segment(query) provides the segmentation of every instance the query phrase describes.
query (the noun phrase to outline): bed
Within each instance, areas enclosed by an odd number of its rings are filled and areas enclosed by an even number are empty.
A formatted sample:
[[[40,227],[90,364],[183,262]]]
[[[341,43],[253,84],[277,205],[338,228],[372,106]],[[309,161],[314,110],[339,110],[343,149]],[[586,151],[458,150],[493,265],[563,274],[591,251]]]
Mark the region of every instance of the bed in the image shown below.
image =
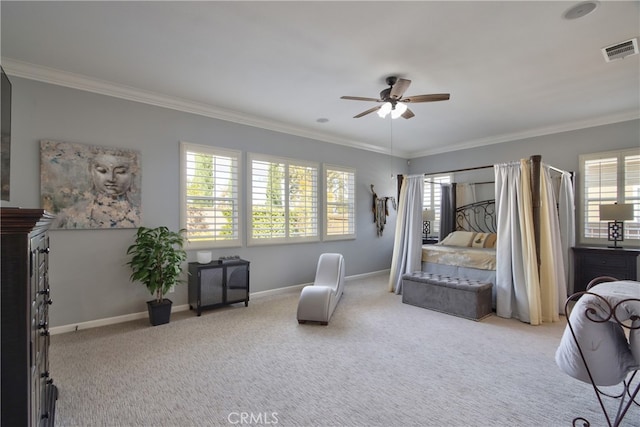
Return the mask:
[[[493,286],[493,303],[498,317],[515,318],[533,325],[559,321],[568,294],[570,249],[574,244],[574,200],[572,174],[542,163],[540,155],[517,161],[437,173],[454,173],[493,168],[494,176],[493,187],[495,200],[485,200],[486,206],[470,205],[456,208],[456,183],[441,183],[440,230],[497,234],[495,254],[497,262],[495,268],[482,268],[464,263],[465,256],[425,254],[423,260],[421,250],[425,249],[420,240],[423,236],[422,227],[418,235],[416,225],[422,224],[424,176],[412,175],[397,180],[400,190],[398,216],[389,284],[389,290],[398,294],[402,292],[402,276],[420,270],[425,272],[490,282]],[[454,253],[460,253],[461,248],[473,248],[473,244],[453,245],[443,240],[438,246],[455,246]]]
[[[492,303],[495,309],[496,293],[496,252],[495,245],[497,238],[495,231],[495,200],[488,200],[463,206],[456,208],[456,229],[441,241],[435,244],[426,244],[422,246],[422,271],[453,277],[467,278],[494,285],[492,289]]]

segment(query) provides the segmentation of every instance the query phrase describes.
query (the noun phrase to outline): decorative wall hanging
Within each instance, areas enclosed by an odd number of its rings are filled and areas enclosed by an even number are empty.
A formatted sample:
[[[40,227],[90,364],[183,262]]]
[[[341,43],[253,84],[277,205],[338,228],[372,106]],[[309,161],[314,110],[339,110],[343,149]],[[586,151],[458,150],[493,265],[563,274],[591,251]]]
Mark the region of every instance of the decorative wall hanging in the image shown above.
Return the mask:
[[[377,235],[382,236],[386,223],[386,218],[389,214],[389,202],[395,211],[397,209],[395,197],[378,197],[374,190],[374,186],[375,185],[371,184],[371,190],[373,197],[372,209],[374,218],[374,222],[376,225]]]
[[[57,142],[44,140],[40,142],[41,166],[41,203],[43,208],[57,215],[52,228],[71,229],[96,229],[135,228],[141,225],[141,160],[139,151],[64,142]]]

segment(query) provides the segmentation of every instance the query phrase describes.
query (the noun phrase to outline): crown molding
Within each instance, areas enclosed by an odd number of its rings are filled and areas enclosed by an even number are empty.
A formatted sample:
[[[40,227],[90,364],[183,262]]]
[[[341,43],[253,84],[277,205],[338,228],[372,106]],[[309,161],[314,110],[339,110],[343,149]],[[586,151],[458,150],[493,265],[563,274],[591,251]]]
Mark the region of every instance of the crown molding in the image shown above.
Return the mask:
[[[252,116],[202,103],[118,84],[78,74],[63,71],[5,57],[2,57],[2,67],[8,75],[118,98],[212,118],[287,134],[384,154],[392,154],[389,149],[375,145],[314,131],[258,117]],[[394,149],[394,156],[403,158],[407,154]]]
[[[531,129],[526,131],[500,135],[457,143],[440,149],[423,150],[409,153],[409,158],[413,159],[426,156],[461,150],[514,141],[530,138],[582,129],[633,120],[640,119],[640,111],[633,110],[617,114],[585,120],[571,122],[548,127]]]
[[[640,111],[635,110],[613,115],[513,133],[483,138],[451,144],[446,147],[409,152],[396,149],[392,152],[388,148],[327,134],[229,110],[198,102],[139,89],[77,74],[63,71],[5,57],[2,57],[2,66],[6,73],[13,76],[71,88],[132,101],[245,125],[306,138],[402,158],[412,159],[432,155],[519,140],[626,121],[640,119]]]

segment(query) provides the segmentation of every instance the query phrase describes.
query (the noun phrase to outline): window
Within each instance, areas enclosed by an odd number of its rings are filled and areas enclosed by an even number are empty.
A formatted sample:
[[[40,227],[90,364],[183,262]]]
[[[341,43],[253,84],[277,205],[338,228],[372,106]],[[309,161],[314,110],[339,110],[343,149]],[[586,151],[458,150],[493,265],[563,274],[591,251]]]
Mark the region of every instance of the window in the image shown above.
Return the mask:
[[[441,189],[441,184],[447,184],[451,183],[451,175],[428,175],[424,177],[423,192],[423,209],[429,209],[433,210],[435,220],[430,222],[430,231],[429,236],[439,236],[440,230],[440,221]]]
[[[240,152],[207,146],[197,145],[181,142],[181,190],[182,194],[181,213],[181,227],[187,230],[188,247],[193,248],[216,247],[232,247],[241,245],[239,201]]]
[[[599,205],[604,204],[622,203],[634,204],[634,219],[624,221],[624,240],[636,240],[632,244],[640,244],[640,151],[636,149],[614,151],[584,155],[580,155],[580,178],[582,201],[582,214],[580,218],[580,238],[582,243],[606,243],[608,235],[607,221],[599,221]]]
[[[326,188],[325,197],[325,207],[324,240],[355,239],[355,170],[347,168],[326,165],[324,168],[325,184]]]
[[[255,154],[249,154],[250,205],[249,244],[270,244],[315,241],[319,241],[318,222],[318,164],[297,160],[278,158]]]

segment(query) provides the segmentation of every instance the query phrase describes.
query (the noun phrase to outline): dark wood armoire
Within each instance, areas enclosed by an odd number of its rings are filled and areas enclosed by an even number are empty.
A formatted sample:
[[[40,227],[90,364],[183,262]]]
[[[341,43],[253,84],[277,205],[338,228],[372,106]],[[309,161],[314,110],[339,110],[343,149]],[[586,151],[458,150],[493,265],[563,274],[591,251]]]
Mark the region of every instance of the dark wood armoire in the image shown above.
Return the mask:
[[[1,406],[0,424],[4,426],[54,426],[57,392],[49,368],[49,307],[51,303],[48,273],[49,253],[49,243],[48,228],[54,216],[40,209],[1,208],[0,224],[1,262]]]

